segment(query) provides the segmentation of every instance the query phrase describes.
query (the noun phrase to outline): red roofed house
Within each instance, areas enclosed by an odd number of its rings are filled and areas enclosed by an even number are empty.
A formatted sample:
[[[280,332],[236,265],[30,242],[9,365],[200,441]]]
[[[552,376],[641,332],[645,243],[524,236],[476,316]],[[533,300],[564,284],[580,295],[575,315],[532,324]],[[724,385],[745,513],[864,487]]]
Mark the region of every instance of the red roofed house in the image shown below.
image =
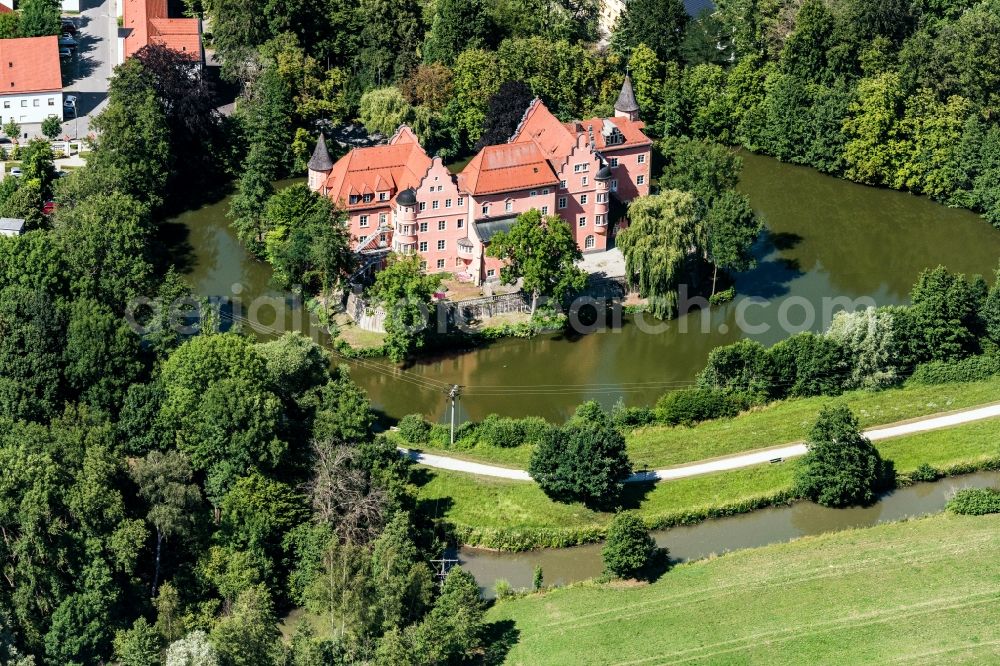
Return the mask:
[[[0,40],[0,117],[3,123],[13,120],[19,124],[37,124],[51,116],[62,118],[63,103],[58,41],[56,36],[37,37]]]
[[[402,126],[387,145],[354,149],[333,165],[321,135],[309,167],[309,186],[331,198],[348,213],[351,234],[357,239],[355,250],[364,253],[392,250],[403,253],[418,252],[427,271],[451,271],[478,284],[499,278],[500,261],[487,257],[485,250],[494,234],[511,229],[518,214],[537,208],[543,215],[558,214],[571,226],[578,244],[584,253],[609,250],[611,197],[624,203],[649,193],[649,172],[652,142],[644,135],[630,81],[627,76],[612,117],[563,124],[537,99],[532,102],[510,142],[481,149],[457,177],[449,173],[439,158],[429,159],[411,130]]]
[[[201,20],[196,18],[169,18],[168,13],[168,0],[121,0],[122,22],[119,41],[119,62],[123,62],[148,44],[160,44],[188,56],[199,65],[204,65],[204,55],[201,38]]]

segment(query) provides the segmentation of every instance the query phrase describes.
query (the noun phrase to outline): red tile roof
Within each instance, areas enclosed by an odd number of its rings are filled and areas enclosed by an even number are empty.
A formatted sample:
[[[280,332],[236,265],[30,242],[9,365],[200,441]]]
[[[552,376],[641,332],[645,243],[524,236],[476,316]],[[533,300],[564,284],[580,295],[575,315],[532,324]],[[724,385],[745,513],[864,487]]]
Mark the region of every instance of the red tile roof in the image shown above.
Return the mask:
[[[13,11],[11,8],[5,5],[0,4],[0,14],[5,13],[12,13]]]
[[[325,188],[332,200],[347,209],[356,209],[387,204],[376,199],[369,202],[359,201],[354,204],[349,203],[351,195],[362,196],[384,191],[389,193],[391,201],[401,190],[418,186],[430,167],[432,162],[409,127],[400,128],[387,145],[353,149],[334,164],[324,184]]]
[[[464,191],[476,195],[522,190],[542,186],[558,184],[559,180],[545,156],[536,144],[529,142],[496,145],[483,148],[463,170],[459,177],[460,188]]]
[[[561,164],[576,146],[577,142],[574,134],[547,109],[540,99],[536,98],[530,105],[510,142],[515,143],[531,142],[537,145],[544,155],[555,164]]]
[[[589,136],[592,128],[594,139],[594,146],[596,150],[601,151],[607,150],[611,151],[622,148],[646,145],[652,145],[652,141],[643,133],[644,123],[640,121],[633,121],[623,117],[612,117],[607,119],[596,117],[587,120],[576,122],[576,135],[585,133]],[[616,128],[621,135],[622,141],[618,143],[607,143],[606,129]],[[610,123],[610,128],[605,123]]]
[[[181,53],[190,54],[191,58],[201,61],[201,41],[199,20],[192,18],[168,18],[167,0],[124,0],[123,15],[123,27],[132,31],[124,39],[124,57],[130,57],[148,44],[160,44]]]
[[[623,117],[599,118],[563,123],[550,112],[540,100],[536,98],[529,107],[510,142],[516,144],[530,142],[535,144],[552,164],[554,169],[558,169],[577,145],[578,136],[583,135],[589,137],[593,129],[594,149],[599,151],[619,149],[629,147],[651,145],[652,141],[643,133],[644,123]],[[618,143],[608,143],[606,133],[607,129],[617,129],[623,140]]]
[[[0,40],[0,94],[58,91],[62,89],[62,81],[60,72],[58,38],[54,36],[37,37]]]

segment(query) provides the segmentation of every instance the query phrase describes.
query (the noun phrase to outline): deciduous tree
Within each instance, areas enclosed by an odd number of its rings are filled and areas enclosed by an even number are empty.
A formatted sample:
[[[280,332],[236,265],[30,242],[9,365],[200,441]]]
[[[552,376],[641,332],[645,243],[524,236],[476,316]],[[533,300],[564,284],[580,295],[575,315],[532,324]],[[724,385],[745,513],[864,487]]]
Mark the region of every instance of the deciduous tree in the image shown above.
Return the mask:
[[[501,280],[509,285],[521,279],[524,290],[532,294],[532,315],[537,308],[539,295],[550,296],[559,302],[584,288],[587,276],[575,263],[583,257],[567,223],[557,216],[543,217],[536,208],[519,215],[516,222],[509,232],[500,232],[493,236],[487,249],[487,255],[506,260],[501,270]]]
[[[884,462],[870,441],[862,434],[856,418],[846,405],[831,406],[823,407],[809,435],[808,442],[809,449],[799,466],[797,474],[797,490],[802,496],[825,506],[838,507],[869,504],[875,500],[878,492],[892,482],[892,467]]]

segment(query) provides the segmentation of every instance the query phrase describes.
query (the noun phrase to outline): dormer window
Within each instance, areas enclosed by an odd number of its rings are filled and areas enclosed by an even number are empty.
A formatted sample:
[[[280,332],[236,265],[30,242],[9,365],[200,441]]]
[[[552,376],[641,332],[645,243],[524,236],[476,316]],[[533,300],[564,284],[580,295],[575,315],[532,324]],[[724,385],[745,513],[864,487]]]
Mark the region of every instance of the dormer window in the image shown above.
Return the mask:
[[[353,205],[358,203],[361,201],[361,197],[358,195],[350,195],[348,201],[349,205]]]
[[[379,200],[382,201],[386,201],[390,198],[388,192],[380,192],[379,195]]]
[[[366,194],[364,194],[362,199],[364,203],[369,203],[373,201],[374,201],[374,194],[370,193]]]

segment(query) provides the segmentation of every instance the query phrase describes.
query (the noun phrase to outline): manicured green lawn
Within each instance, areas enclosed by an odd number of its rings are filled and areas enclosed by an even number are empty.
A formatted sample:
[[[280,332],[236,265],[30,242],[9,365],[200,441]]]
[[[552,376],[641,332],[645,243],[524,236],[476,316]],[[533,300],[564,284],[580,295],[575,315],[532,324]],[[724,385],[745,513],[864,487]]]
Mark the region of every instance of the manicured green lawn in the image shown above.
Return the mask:
[[[426,469],[427,482],[420,489],[420,495],[436,513],[459,528],[459,536],[465,543],[513,549],[553,545],[564,545],[600,539],[611,514],[594,512],[579,504],[568,505],[553,502],[533,483],[479,477],[461,473]],[[630,488],[625,503],[627,507],[636,509],[649,526],[658,527],[693,521],[721,514],[747,511],[788,496],[793,487],[797,459],[784,462]],[[944,470],[956,467],[980,467],[986,462],[1000,460],[1000,419],[992,419],[943,430],[906,436],[875,443],[883,456],[894,461],[898,473],[906,474],[925,462]]]
[[[1000,545],[1000,516],[966,517],[943,514],[923,519],[823,535],[677,566],[652,585],[586,584],[496,604],[486,616],[516,640],[505,661],[511,664],[697,663],[702,664],[886,664],[997,663],[1000,659],[1000,625],[996,615],[1000,602],[1000,572],[996,554]]]
[[[836,397],[821,397],[778,402],[735,418],[709,422],[693,427],[655,426],[636,430],[627,436],[628,453],[636,468],[662,468],[760,448],[785,444],[804,439],[822,406],[831,402],[843,402],[852,408],[864,428],[995,402],[1000,398],[1000,376],[989,381],[928,386],[911,385],[879,392],[855,391]],[[478,445],[466,449],[437,449],[433,447],[421,447],[426,451],[505,466],[527,468],[533,446],[506,448]]]

